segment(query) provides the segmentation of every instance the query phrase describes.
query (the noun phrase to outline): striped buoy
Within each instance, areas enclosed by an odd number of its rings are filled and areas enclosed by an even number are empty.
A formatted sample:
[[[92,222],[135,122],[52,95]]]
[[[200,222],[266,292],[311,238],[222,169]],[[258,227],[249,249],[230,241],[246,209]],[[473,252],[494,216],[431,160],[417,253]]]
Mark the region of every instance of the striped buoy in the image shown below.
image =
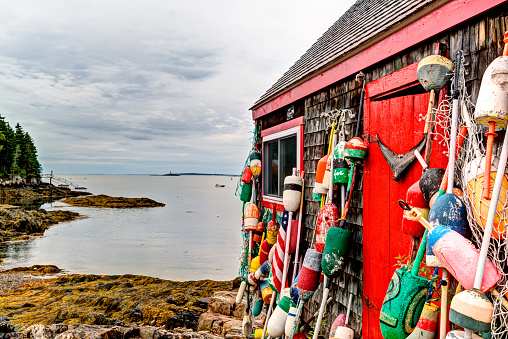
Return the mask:
[[[417,71],[417,76],[420,83],[424,88],[428,92],[432,90],[437,91],[441,89],[446,85],[453,75],[454,65],[452,61],[445,57],[437,54],[424,57],[418,64]]]
[[[255,231],[258,223],[259,221],[259,210],[257,206],[252,203],[247,206],[244,216],[244,220],[245,230],[248,231]]]
[[[323,273],[328,277],[332,278],[339,275],[343,268],[351,245],[353,232],[342,228],[333,227],[329,229],[322,257],[321,265]]]
[[[459,326],[478,332],[489,332],[491,328],[492,317],[494,308],[487,296],[479,290],[473,288],[473,289],[462,291],[453,297],[450,307],[449,320]]]
[[[327,194],[328,190],[323,187],[323,181],[326,169],[327,161],[329,156],[325,154],[325,156],[321,158],[318,162],[316,171],[315,186],[314,188],[316,193],[321,194]]]
[[[250,183],[252,180],[252,173],[249,166],[246,166],[242,175],[241,180],[244,183]]]
[[[264,232],[264,224],[261,220],[261,222],[258,222],[258,223],[255,230],[254,229],[253,240],[256,245],[257,244],[261,242],[262,236]]]
[[[331,175],[332,162],[333,156],[329,156],[327,160],[326,166],[325,169],[325,173],[324,173],[322,185],[324,189],[329,190],[330,187]]]
[[[260,175],[261,171],[261,153],[257,151],[253,151],[250,156],[250,169],[252,173],[253,176],[257,178]]]
[[[422,175],[419,182],[421,192],[422,192],[423,196],[426,201],[430,201],[431,197],[438,192],[441,184],[442,179],[445,173],[445,170],[441,168],[430,168],[425,170]]]
[[[420,188],[419,181],[417,181],[407,190],[406,197],[406,202],[411,206],[419,209],[425,219],[429,218],[428,217],[429,209],[429,204],[424,198]],[[409,216],[409,211],[404,210],[402,222],[402,232],[411,236],[420,238],[423,236],[425,229],[420,222],[416,221]]]
[[[439,313],[438,311],[438,307],[434,305],[426,303],[423,309],[415,329],[413,331],[408,337],[408,339],[434,339],[437,332],[438,324],[438,317]]]
[[[319,252],[323,252],[325,245],[328,232],[331,227],[338,227],[339,223],[339,212],[337,207],[330,201],[328,201],[319,212],[318,216],[316,232],[316,250]]]
[[[365,158],[367,153],[367,147],[364,143],[362,139],[358,137],[354,137],[348,141],[344,146],[344,157],[349,160],[355,162],[361,160]]]
[[[308,300],[316,290],[320,283],[321,271],[321,267],[322,253],[314,249],[308,249],[305,254],[301,270],[299,274],[299,278],[297,284],[298,293],[301,299],[304,301]]]
[[[345,141],[340,141],[335,148],[333,154],[334,163],[333,170],[333,182],[337,184],[347,184],[349,176],[349,167],[344,157],[344,151]]]
[[[284,181],[283,202],[284,208],[289,212],[293,212],[297,211],[300,205],[302,190],[303,180],[295,174],[297,170],[293,169],[293,174],[290,176],[286,176]]]
[[[454,194],[446,193],[436,200],[429,212],[428,221],[432,226],[445,226],[457,232],[466,238],[470,238],[470,233],[469,224],[467,218],[467,210],[462,200]],[[437,267],[444,268],[443,264],[438,260],[429,241],[426,248],[426,264],[430,267]]]
[[[297,312],[298,309],[297,309],[296,305],[292,305],[289,310],[285,325],[285,334],[286,336],[290,336],[292,328],[294,324]]]
[[[243,183],[240,195],[240,200],[244,202],[249,202],[251,201],[252,193],[252,182],[248,183]]]
[[[264,264],[259,267],[256,271],[249,274],[248,279],[248,283],[252,286],[259,284],[263,281],[269,276],[271,269],[271,263],[267,261]]]
[[[285,326],[287,317],[290,309],[294,304],[288,295],[284,295],[279,302],[276,307],[269,319],[267,327],[267,331],[270,336],[274,338],[281,336],[285,333]]]

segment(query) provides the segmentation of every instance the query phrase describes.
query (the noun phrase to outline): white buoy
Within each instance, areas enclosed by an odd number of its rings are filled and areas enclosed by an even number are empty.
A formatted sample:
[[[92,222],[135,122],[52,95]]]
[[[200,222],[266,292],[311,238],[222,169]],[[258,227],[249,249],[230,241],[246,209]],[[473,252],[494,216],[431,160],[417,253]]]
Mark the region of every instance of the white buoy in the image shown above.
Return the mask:
[[[286,336],[290,336],[293,325],[295,321],[296,314],[298,309],[296,306],[291,306],[289,310],[285,325],[285,334]]]
[[[292,302],[289,296],[284,296],[279,302],[276,307],[271,316],[268,322],[267,329],[268,334],[273,338],[279,337],[285,334],[285,326],[289,311],[292,305]]]
[[[287,176],[284,181],[283,202],[284,208],[289,212],[293,212],[297,211],[300,205],[302,190],[303,180],[296,175],[296,168],[293,168],[293,173],[291,176]]]

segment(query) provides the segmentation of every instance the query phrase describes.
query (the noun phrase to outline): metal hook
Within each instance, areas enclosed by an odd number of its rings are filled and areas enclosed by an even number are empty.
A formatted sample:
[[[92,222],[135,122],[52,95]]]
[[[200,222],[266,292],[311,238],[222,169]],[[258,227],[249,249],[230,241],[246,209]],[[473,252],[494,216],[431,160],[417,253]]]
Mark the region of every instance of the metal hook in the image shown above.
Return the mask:
[[[402,200],[398,200],[398,203],[401,208],[407,211],[410,211],[411,209],[411,208],[407,203],[407,202],[401,199]]]

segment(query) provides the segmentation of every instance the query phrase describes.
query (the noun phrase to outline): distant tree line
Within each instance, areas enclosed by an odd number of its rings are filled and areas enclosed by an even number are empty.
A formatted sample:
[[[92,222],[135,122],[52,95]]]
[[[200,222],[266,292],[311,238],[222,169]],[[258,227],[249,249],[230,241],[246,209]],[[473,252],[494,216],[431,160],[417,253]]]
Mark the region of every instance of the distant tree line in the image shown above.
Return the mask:
[[[5,118],[0,115],[0,177],[9,178],[15,176],[20,176],[24,178],[39,178],[42,172],[42,168],[37,157],[37,150],[31,137],[28,132],[24,131],[21,125],[18,122],[13,130]]]

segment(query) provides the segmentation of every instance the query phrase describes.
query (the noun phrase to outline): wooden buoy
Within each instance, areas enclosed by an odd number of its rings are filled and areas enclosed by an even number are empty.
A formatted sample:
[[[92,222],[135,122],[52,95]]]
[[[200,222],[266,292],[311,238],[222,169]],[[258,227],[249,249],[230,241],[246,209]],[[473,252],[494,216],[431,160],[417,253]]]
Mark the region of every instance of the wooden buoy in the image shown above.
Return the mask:
[[[300,205],[302,190],[303,180],[296,175],[296,169],[293,169],[293,175],[286,177],[284,181],[283,201],[284,207],[288,212],[293,212],[297,211]]]
[[[325,173],[324,173],[322,185],[324,189],[329,190],[330,188],[331,177],[332,165],[333,156],[330,156],[329,154],[327,161],[325,169]]]
[[[468,240],[458,233],[444,226],[435,226],[430,233],[428,240],[437,258],[443,265],[457,280],[464,288],[469,289],[473,288],[479,255],[478,249]],[[487,260],[480,290],[484,292],[491,290],[501,278],[500,274],[492,262]]]
[[[406,338],[411,339],[434,339],[437,332],[438,326],[438,315],[439,317],[438,307],[434,305],[426,303],[423,309],[417,324],[415,328],[411,334]]]
[[[420,188],[425,200],[429,201],[434,194],[438,192],[443,177],[445,172],[445,170],[441,168],[430,168],[425,170],[421,177],[419,182]]]
[[[323,273],[328,277],[332,278],[338,276],[344,267],[345,261],[350,248],[352,240],[353,232],[342,228],[334,227],[329,229],[323,253],[321,264]]]
[[[339,224],[339,212],[337,207],[330,201],[328,201],[319,212],[318,216],[316,232],[316,250],[319,252],[323,252],[325,245],[327,237],[328,232],[331,227],[337,227]]]
[[[449,317],[450,321],[459,326],[478,332],[489,332],[491,329],[491,324],[494,307],[486,295],[479,290],[474,288],[472,289],[463,291],[454,296],[451,303]]]
[[[454,194],[447,193],[437,199],[430,210],[428,217],[428,222],[433,226],[445,226],[457,232],[466,238],[470,238],[470,231],[467,216],[467,210],[462,200]],[[443,264],[439,261],[432,250],[432,246],[428,242],[426,252],[426,264],[430,267],[437,267],[444,268]]]
[[[413,264],[411,272],[407,269],[401,268],[396,269],[392,277],[380,311],[380,327],[384,339],[396,339],[405,338],[413,331],[417,324],[424,306],[428,290],[429,282],[427,278],[418,275],[419,268],[424,257],[427,233],[425,233],[419,247],[417,255]]]
[[[336,146],[333,152],[333,159],[334,163],[333,170],[333,182],[336,184],[345,184],[348,182],[349,174],[349,166],[345,160],[344,155],[344,151],[345,141],[339,141]]]
[[[252,180],[252,173],[250,169],[250,166],[246,166],[242,175],[241,180],[244,183],[250,183]]]
[[[474,217],[484,230],[489,209],[491,203],[491,199],[485,199],[482,197],[483,191],[483,183],[485,179],[484,171],[485,163],[485,157],[478,157],[471,161],[468,165],[464,167],[464,174],[468,183],[466,188],[468,197],[471,202]],[[504,207],[508,201],[507,197],[508,185],[508,175],[505,173],[501,184],[502,188],[500,191],[495,212],[492,236],[497,239],[506,237],[506,218],[504,215]],[[494,155],[491,166],[491,175],[489,187],[489,195],[491,195],[495,180],[497,176],[499,162],[499,158]]]
[[[417,181],[407,190],[406,195],[406,201],[409,205],[419,209],[425,218],[428,218],[429,206],[428,202],[424,198],[422,192],[420,188],[419,181]],[[404,210],[402,222],[402,232],[411,236],[420,238],[423,236],[425,229],[420,223],[414,220],[408,215],[408,211]]]
[[[329,155],[325,155],[325,156],[321,158],[318,162],[317,169],[316,168],[315,188],[314,188],[316,193],[321,194],[327,194],[328,190],[323,187],[323,181],[326,169],[327,162]]]
[[[244,218],[244,223],[246,232],[247,231],[255,231],[258,223],[259,221],[259,210],[256,204],[250,203],[247,207],[245,211]]]
[[[260,259],[260,263],[262,264],[267,261],[268,261],[269,253],[272,246],[268,241],[266,238],[262,243],[260,247],[260,251],[259,255]]]
[[[253,151],[250,156],[250,169],[251,171],[253,176],[257,178],[260,175],[262,166],[261,165],[261,153],[257,151]]]
[[[298,277],[297,286],[299,300],[294,325],[288,338],[293,339],[297,329],[299,320],[304,303],[312,296],[320,284],[321,270],[322,253],[317,251],[314,249],[308,249],[305,254],[301,270]]]
[[[270,318],[267,327],[267,331],[270,336],[274,338],[281,336],[285,333],[285,326],[287,317],[290,309],[294,304],[288,295],[284,295],[281,299],[277,305]]]
[[[268,281],[269,280],[264,280],[260,285],[261,295],[264,302],[264,303],[269,304],[271,300],[273,291]]]
[[[240,195],[240,200],[244,202],[250,202],[252,197],[252,182],[248,183],[243,183]]]
[[[351,243],[352,237],[352,231],[337,227],[333,227],[328,230],[328,235],[327,235],[321,263],[322,270],[326,277],[325,280],[326,281],[322,299],[314,333],[313,339],[317,339],[319,334],[321,323],[326,306],[326,300],[327,302],[330,287],[331,279],[337,276],[342,272]]]
[[[474,114],[477,123],[488,127],[487,138],[485,170],[485,177],[490,179],[490,168],[493,144],[494,139],[497,135],[495,132],[496,128],[506,128],[508,121],[508,97],[506,93],[506,85],[508,82],[508,50],[506,42],[508,42],[507,35],[505,32],[505,47],[502,55],[494,60],[487,68],[483,75]],[[485,180],[483,188],[483,198],[490,199],[489,188],[490,180]]]
[[[239,289],[237,293],[237,298],[236,296],[235,302],[237,305],[241,303],[244,294],[247,286],[247,282],[246,281],[242,281],[240,285]]]

